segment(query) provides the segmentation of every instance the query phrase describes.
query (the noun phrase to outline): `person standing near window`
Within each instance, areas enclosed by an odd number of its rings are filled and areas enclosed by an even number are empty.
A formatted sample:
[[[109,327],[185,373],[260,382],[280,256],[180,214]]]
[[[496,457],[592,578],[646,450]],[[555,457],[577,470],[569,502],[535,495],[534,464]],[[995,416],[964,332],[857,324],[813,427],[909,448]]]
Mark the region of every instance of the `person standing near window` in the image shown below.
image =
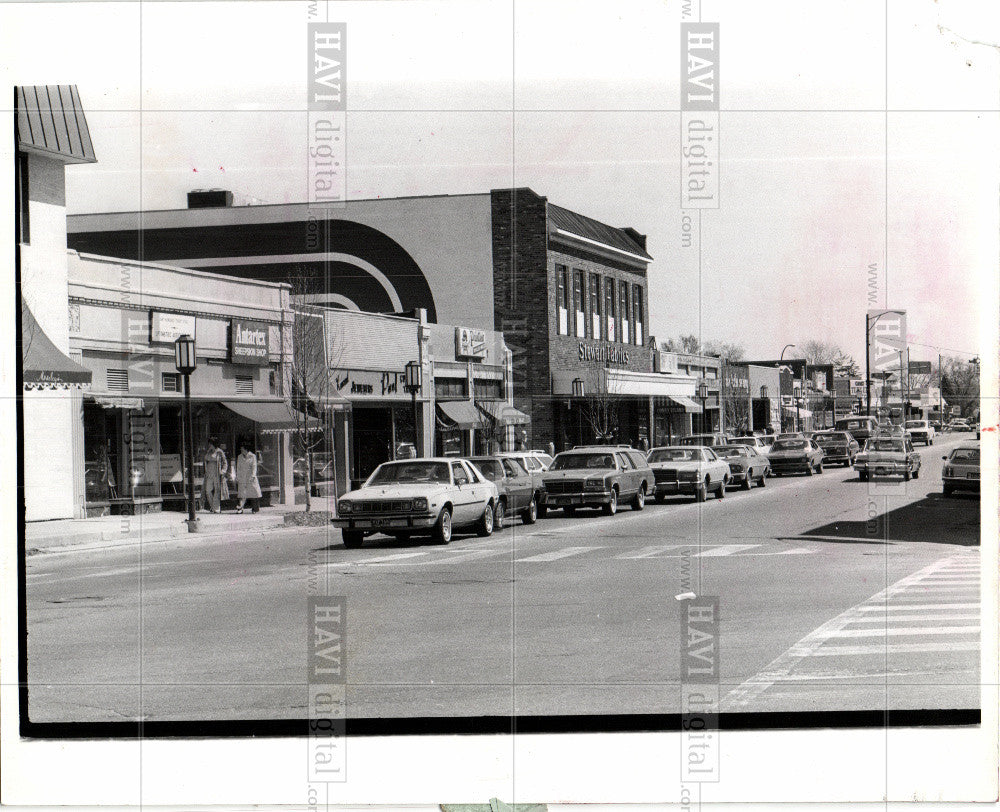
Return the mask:
[[[221,487],[222,477],[226,464],[225,454],[217,447],[217,439],[213,437],[209,439],[204,458],[204,469],[203,492],[207,510],[213,513],[221,513]]]
[[[256,454],[250,451],[248,442],[240,442],[240,451],[237,461],[237,484],[239,504],[236,513],[242,513],[246,502],[250,501],[253,514],[259,512],[259,500],[262,495],[257,475],[258,463]]]

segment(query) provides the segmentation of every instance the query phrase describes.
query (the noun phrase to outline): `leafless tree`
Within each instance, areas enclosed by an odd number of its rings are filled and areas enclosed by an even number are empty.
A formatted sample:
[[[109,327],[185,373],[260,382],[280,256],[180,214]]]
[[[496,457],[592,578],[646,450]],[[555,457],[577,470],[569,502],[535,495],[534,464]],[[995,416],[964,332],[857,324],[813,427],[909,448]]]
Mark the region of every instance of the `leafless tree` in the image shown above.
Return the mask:
[[[619,415],[622,399],[617,387],[609,381],[608,370],[597,369],[588,373],[584,379],[585,395],[583,415],[598,442],[611,442],[617,434],[619,427]]]

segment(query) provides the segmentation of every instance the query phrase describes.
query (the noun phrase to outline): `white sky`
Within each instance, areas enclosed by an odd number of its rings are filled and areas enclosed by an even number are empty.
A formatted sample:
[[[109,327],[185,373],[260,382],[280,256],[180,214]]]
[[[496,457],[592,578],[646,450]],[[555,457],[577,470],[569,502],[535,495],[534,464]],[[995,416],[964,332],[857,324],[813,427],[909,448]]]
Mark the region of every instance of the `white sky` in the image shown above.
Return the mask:
[[[323,4],[332,19],[348,22],[349,196],[358,197],[477,192],[511,184],[529,186],[555,203],[649,235],[651,333],[661,339],[687,332],[744,344],[752,357],[775,357],[786,343],[815,339],[838,343],[862,364],[868,264],[877,262],[888,306],[907,309],[912,343],[979,353],[982,285],[996,276],[1000,73],[996,47],[967,41],[998,41],[996,4],[933,2],[854,2],[704,2],[703,19],[721,22],[721,210],[704,212],[700,281],[697,253],[679,245],[679,2],[442,2],[365,0]],[[306,2],[0,4],[0,49],[4,84],[78,84],[100,163],[69,169],[68,208],[72,212],[181,207],[190,188],[221,186],[270,202],[303,201],[305,193]],[[913,345],[911,358],[932,359],[938,349]]]

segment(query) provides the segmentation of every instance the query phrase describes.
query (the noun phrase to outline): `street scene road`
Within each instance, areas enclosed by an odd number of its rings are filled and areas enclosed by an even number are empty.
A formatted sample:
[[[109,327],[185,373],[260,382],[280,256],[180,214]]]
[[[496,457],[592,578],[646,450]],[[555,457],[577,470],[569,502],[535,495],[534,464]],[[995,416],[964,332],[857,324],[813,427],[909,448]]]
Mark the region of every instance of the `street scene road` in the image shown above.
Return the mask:
[[[969,435],[945,435],[925,450],[919,478],[887,489],[880,483],[861,483],[853,469],[826,467],[821,475],[772,477],[764,486],[697,503],[684,496],[609,517],[582,511],[569,518],[556,510],[530,527],[515,522],[488,538],[458,532],[448,546],[370,537],[360,549],[344,549],[337,529],[282,528],[264,536],[194,537],[140,545],[36,554],[26,560],[29,709],[32,722],[163,720],[293,719],[306,716],[307,596],[326,594],[346,597],[347,713],[352,718],[439,716],[677,713],[680,709],[680,609],[684,593],[719,597],[722,712],[979,708],[979,499],[973,494],[942,495],[941,456]]]

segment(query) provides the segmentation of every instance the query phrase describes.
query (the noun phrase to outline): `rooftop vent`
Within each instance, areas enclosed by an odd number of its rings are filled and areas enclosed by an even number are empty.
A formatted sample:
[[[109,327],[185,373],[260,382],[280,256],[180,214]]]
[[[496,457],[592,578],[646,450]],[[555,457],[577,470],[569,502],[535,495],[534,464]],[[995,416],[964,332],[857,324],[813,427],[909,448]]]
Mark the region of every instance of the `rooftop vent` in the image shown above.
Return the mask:
[[[193,190],[187,194],[188,209],[231,207],[234,205],[234,196],[232,192],[228,190],[216,189],[208,190]]]

